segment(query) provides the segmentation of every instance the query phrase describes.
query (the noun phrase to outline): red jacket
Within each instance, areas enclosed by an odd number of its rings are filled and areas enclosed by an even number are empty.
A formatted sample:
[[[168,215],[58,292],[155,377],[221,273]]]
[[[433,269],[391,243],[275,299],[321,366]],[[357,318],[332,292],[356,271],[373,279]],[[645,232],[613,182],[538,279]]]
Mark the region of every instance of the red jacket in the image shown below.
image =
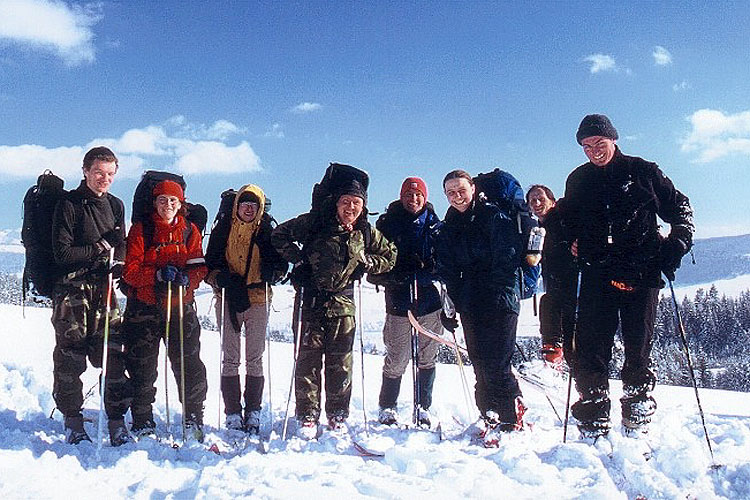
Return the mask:
[[[161,305],[166,303],[166,285],[156,280],[156,271],[170,264],[187,273],[190,282],[184,298],[184,303],[191,303],[194,297],[193,293],[207,273],[202,246],[202,238],[198,228],[179,214],[170,225],[155,214],[152,219],[154,226],[153,236],[147,249],[145,247],[143,223],[137,223],[132,226],[127,237],[127,249],[123,277],[124,281],[135,289],[135,298],[141,302],[153,305],[157,303],[157,296]],[[177,289],[173,285],[172,307],[178,305]],[[184,240],[186,232],[190,232],[187,243]],[[187,224],[191,224],[192,230],[187,231]]]

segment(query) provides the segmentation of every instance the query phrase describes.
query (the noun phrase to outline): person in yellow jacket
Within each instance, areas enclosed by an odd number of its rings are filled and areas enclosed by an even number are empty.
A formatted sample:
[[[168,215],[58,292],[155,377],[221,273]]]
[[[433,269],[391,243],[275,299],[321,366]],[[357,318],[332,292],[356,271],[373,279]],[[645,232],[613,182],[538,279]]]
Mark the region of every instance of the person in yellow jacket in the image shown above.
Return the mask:
[[[248,183],[235,194],[230,191],[223,194],[222,205],[231,209],[220,209],[210,235],[206,256],[206,262],[209,272],[205,281],[213,287],[216,300],[217,324],[223,321],[224,335],[222,346],[221,389],[225,407],[225,427],[257,434],[260,424],[260,413],[264,381],[262,361],[265,345],[265,333],[268,320],[268,308],[271,298],[271,285],[286,273],[287,265],[270,243],[270,237],[275,221],[265,212],[266,198],[261,188]],[[245,369],[244,414],[241,399],[241,389],[239,368],[241,361],[241,332],[243,324],[245,329]],[[221,296],[223,288],[225,296],[223,312]]]

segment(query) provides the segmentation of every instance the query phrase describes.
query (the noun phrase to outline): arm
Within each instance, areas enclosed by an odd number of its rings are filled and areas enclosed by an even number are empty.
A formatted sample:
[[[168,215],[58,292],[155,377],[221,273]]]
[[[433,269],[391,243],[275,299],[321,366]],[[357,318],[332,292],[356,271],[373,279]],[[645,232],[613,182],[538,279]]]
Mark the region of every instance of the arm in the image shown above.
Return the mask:
[[[153,262],[146,262],[145,255],[143,228],[142,223],[135,223],[130,230],[127,239],[127,249],[123,274],[123,279],[130,285],[136,288],[154,287],[155,281],[156,267]]]
[[[55,261],[58,265],[71,269],[77,266],[81,267],[94,262],[100,253],[100,250],[95,243],[80,245],[75,245],[74,232],[76,220],[75,208],[69,200],[62,200],[57,206],[54,213],[52,242]]]
[[[369,260],[368,273],[377,274],[388,272],[394,267],[397,257],[397,250],[395,244],[391,242],[378,230],[370,225],[371,237],[370,247],[366,249],[366,254]]]
[[[295,218],[281,224],[274,229],[271,235],[271,243],[276,250],[283,259],[294,264],[302,261],[304,256],[301,247],[308,238],[310,234],[310,230],[311,218],[310,214],[303,214]]]
[[[671,180],[656,166],[652,183],[657,200],[657,214],[661,219],[670,224],[671,228],[669,236],[670,239],[679,239],[684,246],[686,252],[692,245],[692,237],[694,232],[693,213],[688,197],[675,188]]]
[[[200,232],[196,226],[190,222],[187,223],[193,225],[188,241],[186,245],[188,254],[186,262],[185,271],[189,278],[189,286],[190,290],[194,290],[199,286],[200,282],[206,275],[208,271],[206,266],[202,248],[202,238]]]

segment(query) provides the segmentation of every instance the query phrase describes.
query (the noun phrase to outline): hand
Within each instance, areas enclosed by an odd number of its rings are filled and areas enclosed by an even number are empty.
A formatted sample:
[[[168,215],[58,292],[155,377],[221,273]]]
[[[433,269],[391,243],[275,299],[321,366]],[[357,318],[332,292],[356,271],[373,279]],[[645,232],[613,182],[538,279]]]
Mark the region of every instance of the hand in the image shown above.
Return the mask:
[[[122,277],[123,272],[124,268],[123,264],[120,262],[116,262],[110,269],[110,273],[112,274],[112,278],[114,279],[118,279]]]
[[[174,265],[168,265],[156,271],[156,277],[157,281],[162,282],[175,282],[177,275],[181,273]]]
[[[360,252],[358,259],[364,268],[365,271],[369,273],[370,269],[374,266],[374,262],[371,256],[366,254],[363,248]]]
[[[117,247],[124,242],[124,236],[122,230],[118,227],[107,232],[102,235],[102,239],[106,240],[111,247]]]
[[[675,272],[680,267],[682,258],[688,250],[687,246],[681,239],[671,236],[662,241],[659,253],[662,271],[669,281],[675,281]]]
[[[441,311],[440,316],[441,323],[444,328],[453,333],[455,333],[456,328],[460,325],[456,317],[448,317],[443,310]]]
[[[175,284],[184,288],[188,288],[190,283],[189,276],[187,273],[182,272],[178,271],[174,281]]]

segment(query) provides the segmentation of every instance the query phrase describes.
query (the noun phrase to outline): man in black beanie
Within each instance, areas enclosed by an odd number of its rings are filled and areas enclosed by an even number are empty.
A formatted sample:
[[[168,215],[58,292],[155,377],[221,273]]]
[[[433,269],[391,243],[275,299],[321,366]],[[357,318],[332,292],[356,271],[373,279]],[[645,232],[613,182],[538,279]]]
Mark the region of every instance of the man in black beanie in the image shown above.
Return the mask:
[[[589,161],[577,168],[568,176],[565,193],[566,204],[561,214],[573,255],[577,257],[580,269],[577,324],[573,339],[566,341],[566,353],[580,397],[571,409],[583,437],[594,439],[607,434],[610,428],[610,407],[608,373],[615,333],[620,323],[626,358],[622,369],[623,395],[621,399],[623,434],[630,435],[644,434],[656,408],[656,403],[651,393],[657,380],[651,369],[650,352],[659,291],[664,284],[660,277],[662,272],[671,282],[685,252],[691,248],[694,229],[692,209],[686,196],[677,190],[656,164],[637,157],[623,155],[616,143],[619,134],[606,115],[592,114],[584,117],[575,136]],[[672,227],[668,237],[662,237],[658,230],[657,216]]]

